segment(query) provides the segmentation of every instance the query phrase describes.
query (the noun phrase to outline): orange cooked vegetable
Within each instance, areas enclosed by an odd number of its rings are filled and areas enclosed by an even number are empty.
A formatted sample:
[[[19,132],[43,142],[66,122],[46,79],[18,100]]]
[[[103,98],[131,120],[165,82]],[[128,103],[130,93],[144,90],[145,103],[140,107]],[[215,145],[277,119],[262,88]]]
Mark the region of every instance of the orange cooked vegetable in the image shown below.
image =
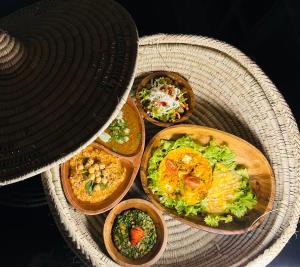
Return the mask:
[[[199,178],[193,176],[187,175],[184,178],[184,180],[185,184],[189,187],[194,188],[198,187],[200,184],[200,182]]]
[[[136,246],[140,240],[144,237],[144,232],[140,226],[135,226],[137,227],[132,228],[130,232],[130,241],[132,246]]]
[[[172,174],[177,175],[178,170],[173,160],[167,159],[165,165],[166,163],[166,168],[169,173]]]

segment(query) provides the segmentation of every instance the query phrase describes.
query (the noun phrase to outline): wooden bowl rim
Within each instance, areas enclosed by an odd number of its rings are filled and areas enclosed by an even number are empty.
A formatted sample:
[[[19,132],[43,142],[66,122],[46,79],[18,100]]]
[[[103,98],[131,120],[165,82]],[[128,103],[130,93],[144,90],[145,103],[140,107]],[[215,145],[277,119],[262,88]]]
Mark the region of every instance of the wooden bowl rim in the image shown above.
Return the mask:
[[[65,169],[68,164],[70,160],[65,162],[60,165],[60,173],[61,181],[64,193],[68,201],[74,208],[87,215],[95,215],[103,213],[111,209],[120,202],[130,189],[137,175],[140,166],[141,160],[145,146],[145,127],[144,122],[139,111],[135,105],[133,100],[129,96],[127,102],[131,106],[132,106],[137,113],[141,127],[141,132],[142,134],[141,139],[141,143],[137,152],[132,155],[123,155],[113,151],[105,146],[96,141],[90,144],[91,145],[100,149],[116,157],[122,161],[129,162],[132,166],[132,173],[124,190],[112,201],[106,206],[102,208],[96,209],[85,209],[83,206],[83,202],[77,199],[76,196],[72,197],[74,195],[73,190],[67,180],[69,178],[64,176]],[[97,203],[91,203],[90,206],[97,205]]]
[[[175,124],[181,123],[185,121],[192,115],[195,105],[195,97],[191,86],[187,79],[179,73],[176,72],[159,70],[160,71],[152,71],[139,82],[135,95],[137,107],[144,118],[150,122],[158,126],[163,127],[167,127],[171,126]],[[139,93],[143,87],[147,82],[153,78],[159,76],[166,76],[170,78],[179,82],[185,86],[188,96],[190,104],[189,110],[178,120],[174,122],[162,122],[155,119],[149,116],[145,111],[140,101],[140,98]]]
[[[105,246],[109,254],[115,261],[123,266],[127,267],[138,266],[149,266],[157,262],[162,255],[165,249],[167,244],[168,234],[166,223],[162,215],[162,212],[158,209],[150,202],[146,200],[137,198],[129,199],[120,202],[111,210],[106,218],[103,229],[103,235]],[[155,225],[159,224],[161,228],[163,233],[161,245],[157,253],[150,259],[146,262],[141,264],[137,262],[141,259],[136,259],[137,263],[135,264],[126,263],[119,258],[118,255],[113,252],[110,248],[110,243],[113,247],[114,245],[113,241],[111,237],[111,232],[116,216],[126,210],[134,208],[139,202],[142,206],[146,206],[154,212],[160,220],[155,219],[149,214]],[[117,214],[115,211],[120,208]]]
[[[268,161],[261,151],[251,144],[245,140],[239,137],[229,133],[216,129],[209,127],[199,125],[185,124],[179,124],[181,125],[176,125],[163,129],[154,135],[151,139],[146,147],[142,158],[140,170],[140,177],[142,186],[146,194],[153,204],[159,209],[163,212],[169,215],[175,219],[180,221],[191,226],[207,232],[218,234],[227,235],[233,235],[242,234],[255,229],[264,221],[265,217],[272,209],[275,196],[275,186],[276,188],[275,177],[273,171]],[[167,211],[162,204],[157,201],[152,193],[146,184],[148,184],[147,180],[146,169],[147,164],[145,156],[152,148],[153,144],[159,136],[160,134],[168,131],[175,128],[185,128],[183,127],[200,128],[205,129],[210,131],[214,131],[219,133],[227,135],[244,143],[248,145],[253,149],[260,154],[265,163],[269,170],[270,174],[271,187],[270,190],[270,196],[266,207],[263,214],[251,225],[242,229],[234,230],[230,230],[220,229],[204,225],[197,224],[193,222],[175,215]]]

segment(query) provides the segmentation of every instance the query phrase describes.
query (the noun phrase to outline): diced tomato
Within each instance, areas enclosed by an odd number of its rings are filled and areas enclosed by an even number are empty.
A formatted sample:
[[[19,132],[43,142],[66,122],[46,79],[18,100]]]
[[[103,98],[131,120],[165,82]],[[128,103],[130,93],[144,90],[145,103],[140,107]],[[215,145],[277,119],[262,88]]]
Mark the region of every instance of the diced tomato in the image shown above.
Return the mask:
[[[198,178],[194,176],[187,175],[184,177],[184,181],[187,186],[194,188],[199,186],[200,184],[199,178]]]
[[[166,102],[162,101],[160,103],[161,106],[166,106],[168,104]]]
[[[166,168],[168,172],[172,174],[177,175],[178,170],[175,164],[172,160],[168,159],[167,158],[165,165],[166,163]]]
[[[140,226],[137,226],[133,228],[130,231],[130,241],[132,246],[136,246],[140,240],[144,237],[144,232]]]

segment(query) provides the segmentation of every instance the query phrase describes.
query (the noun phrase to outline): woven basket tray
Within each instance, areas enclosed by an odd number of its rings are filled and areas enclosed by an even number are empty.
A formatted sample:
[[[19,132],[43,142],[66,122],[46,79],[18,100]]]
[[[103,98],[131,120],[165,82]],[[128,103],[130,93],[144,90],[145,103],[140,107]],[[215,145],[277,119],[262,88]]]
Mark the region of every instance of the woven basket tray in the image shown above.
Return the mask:
[[[287,105],[280,94],[272,83],[256,65],[238,50],[226,44],[208,38],[189,36],[156,35],[142,38],[140,42],[137,70],[137,76],[149,71],[160,70],[176,71],[185,76],[189,81],[195,93],[197,102],[195,111],[188,123],[210,126],[232,133],[247,140],[263,151],[273,167],[276,180],[276,194],[273,210],[267,217],[264,223],[256,230],[243,235],[231,236],[216,235],[192,228],[165,215],[168,227],[169,235],[167,248],[157,265],[162,266],[235,266],[263,266],[269,263],[281,250],[295,232],[300,212],[299,137],[297,126]],[[57,167],[43,174],[43,183],[50,207],[58,225],[68,243],[81,258],[92,266],[115,266],[114,262],[109,258],[103,244],[102,235],[102,229],[105,217],[101,215],[97,216],[85,216],[74,210],[67,202],[62,189],[59,174],[59,168]],[[138,176],[134,185],[127,197],[139,196],[145,198]],[[147,125],[147,137],[149,138],[158,130],[154,126]]]

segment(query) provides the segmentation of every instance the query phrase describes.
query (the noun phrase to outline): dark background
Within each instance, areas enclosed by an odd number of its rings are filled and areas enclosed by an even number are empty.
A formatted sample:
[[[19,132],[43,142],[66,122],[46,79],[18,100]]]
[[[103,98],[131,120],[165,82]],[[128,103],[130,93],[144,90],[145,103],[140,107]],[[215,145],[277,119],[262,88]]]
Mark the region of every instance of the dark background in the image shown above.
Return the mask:
[[[299,124],[300,121],[300,111],[298,93],[300,85],[300,2],[296,0],[284,1],[277,0],[251,1],[241,1],[237,0],[227,1],[190,1],[186,0],[178,1],[170,1],[164,0],[156,1],[118,0],[131,13],[137,25],[140,36],[148,35],[156,33],[179,33],[201,35],[213,37],[226,42],[238,48],[255,61],[271,79],[283,95],[290,106]],[[0,236],[1,240],[0,259],[0,267],[27,266],[31,267],[42,266],[83,266],[80,261],[67,246],[57,229],[46,204],[39,175],[24,182],[0,188]],[[284,249],[269,266],[300,266],[300,241],[295,234]],[[0,18],[20,8],[36,1],[32,0],[0,0]]]

